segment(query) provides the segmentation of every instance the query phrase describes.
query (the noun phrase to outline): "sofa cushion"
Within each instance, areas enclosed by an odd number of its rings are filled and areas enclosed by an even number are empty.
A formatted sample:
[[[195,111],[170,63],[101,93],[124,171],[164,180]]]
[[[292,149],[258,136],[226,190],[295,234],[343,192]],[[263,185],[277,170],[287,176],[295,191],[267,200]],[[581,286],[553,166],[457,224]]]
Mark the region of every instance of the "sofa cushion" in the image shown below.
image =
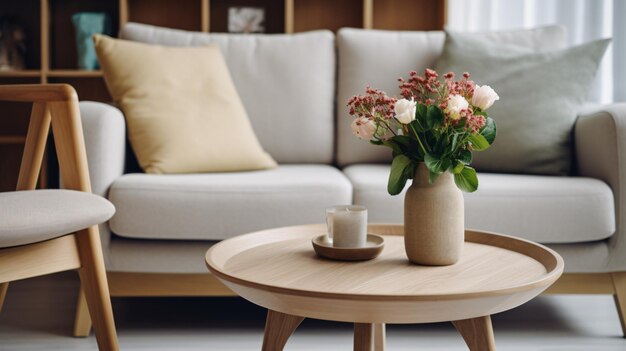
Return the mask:
[[[121,38],[142,42],[170,46],[203,46],[209,44],[218,44],[225,59],[234,83],[246,109],[254,130],[263,148],[279,163],[332,163],[334,145],[335,57],[334,35],[329,31],[320,31],[291,35],[235,35],[231,34],[190,32],[128,22],[121,31]]]
[[[341,165],[360,163],[370,163],[391,162],[391,151],[387,148],[371,145],[353,136],[350,124],[353,119],[349,116],[346,104],[349,98],[364,91],[366,84],[385,91],[390,95],[399,95],[397,78],[406,77],[411,70],[422,71],[426,68],[433,68],[442,51],[445,37],[442,31],[422,32],[406,32],[356,29],[342,29],[337,33],[338,59],[337,131],[337,162]],[[565,30],[557,25],[533,29],[482,33],[473,33],[474,36],[485,38],[493,42],[519,45],[538,51],[544,51],[565,47]]]
[[[109,221],[112,231],[121,236],[134,238],[204,240],[218,240],[253,231],[282,226],[323,222],[325,217],[324,207],[350,203],[352,199],[352,186],[345,176],[334,167],[323,165],[282,165],[275,169],[250,172],[211,174],[165,175],[143,174],[126,174],[116,180],[110,189],[109,199],[117,208],[117,214]]]
[[[94,38],[95,46],[110,93],[123,110],[128,124],[128,135],[140,165],[148,173],[188,173],[256,170],[275,167],[276,163],[261,147],[253,131],[244,108],[219,49],[216,45],[184,48],[151,45],[97,35]]]
[[[439,59],[435,68],[440,72],[452,71],[459,75],[466,71],[471,72],[477,84],[490,86],[497,91],[500,100],[487,111],[497,124],[497,137],[492,147],[475,155],[472,163],[476,169],[491,172],[565,175],[570,173],[572,154],[572,133],[578,111],[586,100],[601,60],[610,42],[608,39],[594,41],[567,49],[539,53],[521,46],[495,44],[490,40],[465,34],[447,31],[442,55]]]
[[[479,189],[474,193],[465,193],[465,215],[466,227],[517,236],[544,243],[570,243],[594,241],[610,237],[615,231],[615,214],[613,193],[607,184],[597,179],[577,177],[561,177],[481,173]],[[343,170],[354,186],[354,203],[368,207],[368,214],[370,222],[402,222],[404,193],[397,196],[391,196],[387,193],[386,186],[389,173],[389,165],[352,165]]]

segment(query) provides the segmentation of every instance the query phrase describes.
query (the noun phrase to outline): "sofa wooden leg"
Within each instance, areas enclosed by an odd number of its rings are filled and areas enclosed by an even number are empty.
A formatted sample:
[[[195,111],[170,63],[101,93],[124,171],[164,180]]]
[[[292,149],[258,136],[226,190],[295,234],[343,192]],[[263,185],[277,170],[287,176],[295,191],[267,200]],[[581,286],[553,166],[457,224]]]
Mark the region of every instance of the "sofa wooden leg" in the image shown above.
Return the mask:
[[[0,311],[1,311],[4,304],[4,299],[5,301],[6,295],[8,290],[9,282],[4,282],[6,283],[0,283]]]
[[[616,273],[612,273],[613,282],[614,286],[614,297],[619,317],[621,324],[624,338],[626,335],[626,272],[620,272]]]
[[[74,329],[73,335],[76,337],[85,337],[89,336],[91,330],[92,324],[86,299],[83,287],[81,285],[77,301]]]

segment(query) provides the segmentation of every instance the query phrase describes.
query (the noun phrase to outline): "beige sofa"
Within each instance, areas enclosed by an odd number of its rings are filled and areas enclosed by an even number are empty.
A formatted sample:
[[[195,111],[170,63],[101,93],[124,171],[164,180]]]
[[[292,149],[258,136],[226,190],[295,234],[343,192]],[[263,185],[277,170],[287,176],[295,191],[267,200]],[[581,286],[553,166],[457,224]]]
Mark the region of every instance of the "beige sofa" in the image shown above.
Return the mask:
[[[243,233],[274,227],[323,222],[325,206],[352,203],[368,206],[371,222],[402,222],[403,195],[391,197],[385,192],[391,154],[387,150],[369,145],[351,136],[345,101],[368,84],[396,93],[394,78],[433,66],[442,49],[444,34],[440,32],[393,32],[341,29],[336,36],[327,31],[287,35],[232,36],[225,34],[193,33],[130,23],[121,32],[122,38],[164,45],[200,45],[212,42],[220,45],[259,140],[281,166],[271,170],[235,173],[154,175],[141,173],[126,141],[125,122],[121,111],[109,105],[82,101],[81,108],[93,189],[115,204],[118,213],[101,230],[112,296],[195,296],[228,295],[229,291],[208,274],[202,256],[213,242]],[[476,193],[466,194],[466,222],[468,227],[514,235],[544,243],[558,251],[565,259],[567,274],[549,291],[557,293],[599,293],[616,295],[623,325],[626,312],[626,229],[625,222],[626,191],[626,104],[603,105],[582,109],[574,129],[577,171],[575,175],[562,177],[512,174],[480,174],[480,188]],[[506,40],[540,49],[564,46],[563,32],[558,27],[533,31],[504,33]],[[87,323],[79,323],[76,334],[85,334]]]

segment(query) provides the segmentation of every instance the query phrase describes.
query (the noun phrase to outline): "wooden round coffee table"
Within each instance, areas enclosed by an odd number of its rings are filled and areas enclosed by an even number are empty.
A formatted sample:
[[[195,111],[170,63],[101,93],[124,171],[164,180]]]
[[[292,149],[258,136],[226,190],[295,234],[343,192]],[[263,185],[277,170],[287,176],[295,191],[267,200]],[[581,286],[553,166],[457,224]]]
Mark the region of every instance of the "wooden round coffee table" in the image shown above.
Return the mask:
[[[490,315],[517,307],[535,297],[557,280],[563,270],[563,260],[556,252],[539,244],[507,236],[466,230],[466,244],[460,262],[451,266],[433,267],[410,264],[405,256],[401,225],[369,225],[369,232],[384,235],[385,247],[381,255],[374,260],[358,262],[343,262],[327,260],[316,256],[311,245],[312,238],[325,232],[325,225],[308,225],[260,231],[225,240],[211,247],[206,254],[206,264],[210,271],[238,295],[268,310],[262,351],[282,350],[289,337],[305,317],[355,323],[354,350],[384,350],[384,323],[421,323],[451,321],[463,337],[470,349],[478,351],[495,350]]]

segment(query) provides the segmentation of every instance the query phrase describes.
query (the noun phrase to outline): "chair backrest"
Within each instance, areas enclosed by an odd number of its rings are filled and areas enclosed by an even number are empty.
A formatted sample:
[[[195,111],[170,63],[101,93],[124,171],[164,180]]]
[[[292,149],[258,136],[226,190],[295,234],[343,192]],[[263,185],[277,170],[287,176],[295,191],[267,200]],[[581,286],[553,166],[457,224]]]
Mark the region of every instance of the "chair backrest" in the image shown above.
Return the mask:
[[[64,141],[55,143],[61,176],[61,180],[66,189],[92,192],[88,173],[87,162],[80,115],[78,107],[78,98],[74,88],[66,84],[48,84],[44,85],[0,85],[0,101],[32,102],[33,104],[16,190],[35,190],[38,180],[50,126],[52,126],[55,139]]]

